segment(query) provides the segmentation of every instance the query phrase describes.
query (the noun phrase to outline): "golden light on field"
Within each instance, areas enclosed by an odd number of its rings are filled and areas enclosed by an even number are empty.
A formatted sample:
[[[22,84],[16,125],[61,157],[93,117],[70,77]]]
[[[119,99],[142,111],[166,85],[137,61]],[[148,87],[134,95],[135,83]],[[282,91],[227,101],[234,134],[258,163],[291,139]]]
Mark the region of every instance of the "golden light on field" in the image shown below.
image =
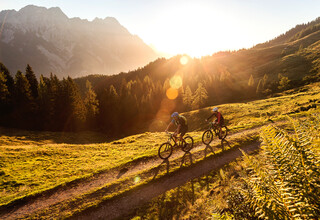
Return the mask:
[[[188,57],[184,56],[183,55],[180,59],[180,63],[183,65],[186,65],[187,64],[189,60]]]
[[[169,100],[170,98],[172,100],[177,98],[178,96],[178,90],[174,88],[169,88],[168,90],[167,88],[166,94]]]
[[[182,78],[179,76],[176,75],[172,77],[169,82],[171,87],[171,88],[178,89],[182,86]]]

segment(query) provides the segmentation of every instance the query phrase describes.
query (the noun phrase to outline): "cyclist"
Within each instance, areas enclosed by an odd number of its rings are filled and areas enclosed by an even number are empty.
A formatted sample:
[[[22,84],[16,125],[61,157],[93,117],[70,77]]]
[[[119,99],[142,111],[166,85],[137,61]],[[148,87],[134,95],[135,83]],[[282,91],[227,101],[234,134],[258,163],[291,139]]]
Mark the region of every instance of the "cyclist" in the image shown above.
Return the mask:
[[[173,135],[176,139],[177,138],[177,134],[180,134],[180,140],[181,142],[184,135],[185,135],[188,130],[188,127],[187,120],[184,116],[180,115],[179,114],[178,112],[174,112],[171,116],[172,118],[171,122],[170,122],[165,131],[167,132],[170,127],[174,124],[178,125],[177,126],[177,128]]]
[[[213,123],[216,125],[218,125],[219,131],[219,137],[221,140],[222,132],[222,128],[224,125],[224,119],[221,113],[219,112],[217,107],[216,107],[212,109],[212,113],[213,112],[211,116],[210,114],[210,117],[205,120],[207,121],[214,116],[216,117],[216,119]]]

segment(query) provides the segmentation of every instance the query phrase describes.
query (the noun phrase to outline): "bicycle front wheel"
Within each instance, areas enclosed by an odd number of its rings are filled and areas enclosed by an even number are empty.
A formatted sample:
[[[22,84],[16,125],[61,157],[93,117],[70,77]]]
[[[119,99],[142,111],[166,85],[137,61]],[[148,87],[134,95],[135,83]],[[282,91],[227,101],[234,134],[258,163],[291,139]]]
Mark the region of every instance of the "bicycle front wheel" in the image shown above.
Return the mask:
[[[205,131],[202,136],[202,141],[205,145],[209,145],[213,139],[213,135],[212,131],[208,129],[208,130]]]
[[[191,136],[186,136],[184,139],[182,147],[182,150],[185,152],[189,152],[193,147],[193,142],[194,144],[193,139]]]
[[[162,159],[166,159],[170,157],[172,153],[173,149],[172,150],[172,145],[169,143],[164,143],[160,145],[158,152],[159,157]]]

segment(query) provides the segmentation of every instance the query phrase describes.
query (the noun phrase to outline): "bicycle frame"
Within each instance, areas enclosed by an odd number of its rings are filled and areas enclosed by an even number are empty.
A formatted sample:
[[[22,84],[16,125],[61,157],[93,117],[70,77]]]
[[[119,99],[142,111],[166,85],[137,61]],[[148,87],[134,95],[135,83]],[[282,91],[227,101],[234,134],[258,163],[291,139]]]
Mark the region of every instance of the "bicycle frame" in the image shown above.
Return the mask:
[[[220,131],[225,129],[227,133],[227,131],[228,129],[226,125],[224,125],[220,126],[219,124],[211,122],[208,123],[210,124],[208,129],[212,130],[216,136],[219,136]],[[227,135],[226,133],[225,136]]]
[[[215,123],[211,122],[209,122],[209,128],[207,129],[210,129],[214,131],[217,131],[215,130],[219,129],[219,125]]]
[[[169,135],[168,140],[167,142],[170,143],[171,141],[171,140],[175,143],[173,144],[179,146],[182,145],[178,142],[181,141],[179,142],[183,142],[178,139],[181,137],[178,137],[174,138],[174,135],[172,133],[168,132],[166,133]]]

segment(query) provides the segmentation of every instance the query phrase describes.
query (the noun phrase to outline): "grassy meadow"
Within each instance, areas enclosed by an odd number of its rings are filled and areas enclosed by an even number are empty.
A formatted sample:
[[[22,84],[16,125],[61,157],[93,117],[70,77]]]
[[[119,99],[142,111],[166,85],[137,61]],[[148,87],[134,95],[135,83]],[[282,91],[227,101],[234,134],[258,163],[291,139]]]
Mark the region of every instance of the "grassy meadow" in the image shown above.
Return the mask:
[[[226,165],[222,168],[190,181],[155,198],[149,203],[132,214],[132,219],[136,220],[145,219],[318,219],[320,211],[320,204],[319,200],[320,192],[319,178],[320,170],[319,162],[320,156],[320,129],[319,125],[320,119],[319,110],[311,110],[305,117],[295,119],[287,116],[285,126],[273,125],[264,126],[260,131],[261,148],[250,155],[245,155]]]
[[[1,128],[0,145],[0,206],[4,205],[27,196],[39,193],[81,178],[90,178],[93,174],[108,170],[142,158],[157,157],[158,148],[161,143],[167,140],[166,135],[162,132],[148,132],[127,137],[122,139],[110,141],[103,134],[93,133],[32,132]],[[320,107],[320,84],[316,83],[299,89],[291,90],[272,98],[244,103],[235,103],[220,105],[219,107],[226,120],[231,133],[270,123],[274,121],[283,120],[287,114],[294,116],[304,116]],[[211,107],[184,113],[188,120],[190,135],[194,138],[196,143],[200,143],[203,130],[207,127],[207,123],[203,120],[211,114]]]

